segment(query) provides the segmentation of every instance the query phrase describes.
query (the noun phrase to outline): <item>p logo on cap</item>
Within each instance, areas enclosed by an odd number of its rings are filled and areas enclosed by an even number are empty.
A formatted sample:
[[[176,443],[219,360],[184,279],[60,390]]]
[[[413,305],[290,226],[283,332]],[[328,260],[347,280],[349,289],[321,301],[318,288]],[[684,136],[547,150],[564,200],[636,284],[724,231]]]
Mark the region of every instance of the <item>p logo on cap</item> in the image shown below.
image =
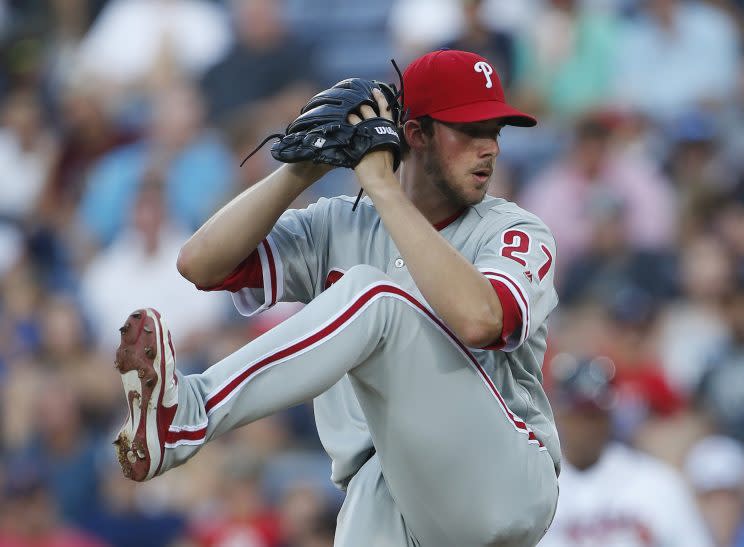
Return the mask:
[[[486,81],[486,88],[491,88],[493,84],[491,80],[490,76],[493,72],[493,68],[486,62],[482,61],[479,61],[474,64],[474,70],[477,72],[481,72],[484,74]]]

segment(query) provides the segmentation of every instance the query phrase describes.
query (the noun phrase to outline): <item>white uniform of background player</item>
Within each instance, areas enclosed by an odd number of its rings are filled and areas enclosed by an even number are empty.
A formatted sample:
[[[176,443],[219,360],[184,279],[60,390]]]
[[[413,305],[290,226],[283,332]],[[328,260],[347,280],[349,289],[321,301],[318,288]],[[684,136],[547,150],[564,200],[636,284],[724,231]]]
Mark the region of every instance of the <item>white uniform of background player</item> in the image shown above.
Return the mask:
[[[608,440],[611,422],[609,405],[612,395],[609,375],[604,376],[598,362],[583,361],[566,372],[566,356],[556,357],[556,385],[552,397],[564,450],[560,484],[561,496],[553,523],[539,547],[709,547],[712,543],[690,490],[680,475],[670,466],[630,447]]]
[[[199,375],[182,376],[169,385],[174,351],[161,318],[152,309],[131,315],[123,329],[123,342],[117,357],[130,403],[130,418],[119,438],[119,454],[125,474],[142,481],[185,461],[215,436],[302,401],[314,399],[320,437],[333,462],[333,480],[347,491],[335,538],[335,546],[390,546],[463,547],[489,545],[522,547],[536,544],[555,513],[560,450],[551,410],[541,384],[548,315],[558,303],[553,283],[555,242],[540,219],[507,201],[483,195],[499,148],[496,141],[502,124],[533,126],[534,120],[506,105],[497,75],[483,57],[459,51],[436,51],[413,62],[404,73],[405,103],[414,119],[428,114],[439,121],[431,139],[448,138],[463,160],[449,162],[464,172],[456,177],[472,203],[462,204],[442,190],[440,201],[450,210],[450,217],[427,222],[400,191],[389,162],[381,162],[385,188],[371,188],[375,180],[357,172],[369,195],[354,212],[351,197],[324,199],[304,210],[285,210],[232,271],[215,283],[202,283],[181,264],[188,278],[210,290],[229,290],[240,313],[251,315],[283,300],[307,303],[300,312]],[[468,347],[436,311],[457,309],[460,318],[483,312],[480,299],[498,302],[499,331]],[[294,182],[285,168],[235,200],[205,225],[204,233],[254,196]],[[410,263],[427,263],[419,248],[397,249],[412,225],[448,265],[427,264],[427,272],[409,273]],[[479,296],[470,304],[442,301],[462,288],[450,282],[458,269]],[[148,409],[141,420],[139,400],[159,400],[157,413]],[[131,359],[140,352],[162,366],[135,371],[145,360]],[[265,207],[253,210],[251,220],[235,215],[239,222],[257,222]],[[406,128],[418,131],[419,122],[408,121]],[[431,285],[444,287],[448,293],[431,292]],[[416,159],[422,167],[425,153],[418,149]],[[214,258],[194,261],[211,266]]]

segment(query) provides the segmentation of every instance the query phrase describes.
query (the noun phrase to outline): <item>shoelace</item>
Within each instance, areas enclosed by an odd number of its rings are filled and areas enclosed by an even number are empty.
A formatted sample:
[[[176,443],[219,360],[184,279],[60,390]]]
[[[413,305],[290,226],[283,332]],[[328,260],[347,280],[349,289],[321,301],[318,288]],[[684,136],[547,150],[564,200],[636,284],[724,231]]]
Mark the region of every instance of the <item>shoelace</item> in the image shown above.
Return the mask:
[[[268,136],[249,154],[244,158],[240,165],[242,167],[246,161],[256,153],[270,140],[274,138],[282,139],[286,135],[281,133],[276,133]]]

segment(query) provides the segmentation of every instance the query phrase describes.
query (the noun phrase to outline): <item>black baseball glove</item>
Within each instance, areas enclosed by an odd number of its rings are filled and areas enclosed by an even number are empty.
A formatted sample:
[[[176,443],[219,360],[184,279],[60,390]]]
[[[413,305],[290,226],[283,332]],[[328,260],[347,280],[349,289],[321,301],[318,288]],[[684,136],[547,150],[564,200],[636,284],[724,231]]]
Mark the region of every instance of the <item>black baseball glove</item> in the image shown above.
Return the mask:
[[[351,78],[342,81],[313,97],[302,109],[300,114],[287,128],[285,135],[271,147],[272,156],[279,161],[286,163],[309,161],[354,169],[368,151],[387,146],[394,154],[394,171],[400,163],[400,140],[397,129],[400,122],[401,108],[395,86],[372,80]],[[390,107],[392,120],[380,116],[365,120],[355,125],[348,122],[349,113],[358,112],[362,105],[368,105],[377,111],[377,103],[372,92],[375,87],[379,88],[385,96]]]

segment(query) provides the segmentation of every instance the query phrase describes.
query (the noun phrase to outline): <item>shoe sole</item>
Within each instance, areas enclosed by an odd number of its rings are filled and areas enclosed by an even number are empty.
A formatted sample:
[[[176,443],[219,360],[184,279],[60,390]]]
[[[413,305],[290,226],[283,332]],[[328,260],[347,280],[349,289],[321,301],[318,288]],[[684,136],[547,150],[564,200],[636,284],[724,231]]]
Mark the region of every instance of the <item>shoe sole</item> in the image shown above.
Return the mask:
[[[163,436],[169,424],[163,425],[163,403],[164,386],[163,379],[173,374],[172,368],[167,366],[167,362],[173,363],[174,359],[166,360],[166,351],[172,351],[169,334],[156,310],[149,308],[138,310],[130,314],[121,329],[121,342],[116,352],[115,368],[120,372],[128,408],[127,418],[114,443],[118,460],[125,476],[136,481],[145,481],[156,475],[161,467],[164,448]]]

